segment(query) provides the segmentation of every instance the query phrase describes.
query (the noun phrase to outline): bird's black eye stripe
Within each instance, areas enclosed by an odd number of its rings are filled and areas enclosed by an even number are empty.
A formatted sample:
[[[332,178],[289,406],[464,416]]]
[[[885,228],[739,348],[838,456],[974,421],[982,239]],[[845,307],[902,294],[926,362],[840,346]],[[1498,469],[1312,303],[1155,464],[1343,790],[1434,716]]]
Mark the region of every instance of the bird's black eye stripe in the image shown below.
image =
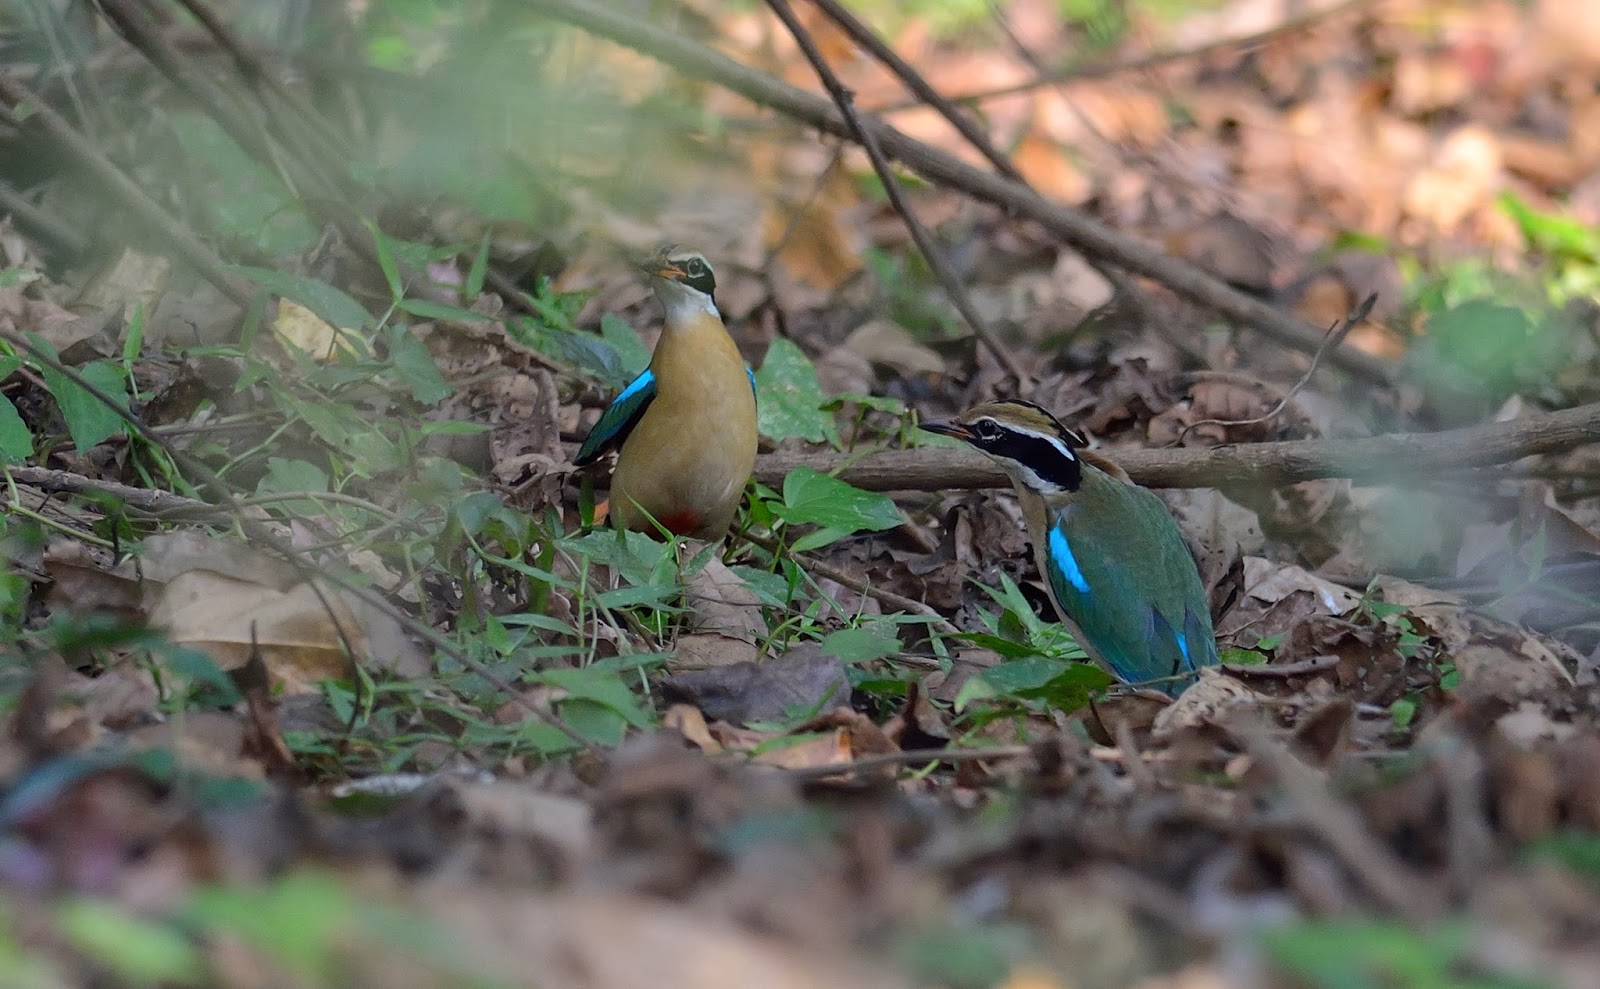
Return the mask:
[[[1043,481],[1069,491],[1077,490],[1081,482],[1081,465],[1065,443],[1054,441],[1032,433],[1000,428],[993,420],[981,420],[972,427],[980,448],[994,455],[1012,460],[1025,466]],[[985,423],[992,427],[992,437],[982,428]]]

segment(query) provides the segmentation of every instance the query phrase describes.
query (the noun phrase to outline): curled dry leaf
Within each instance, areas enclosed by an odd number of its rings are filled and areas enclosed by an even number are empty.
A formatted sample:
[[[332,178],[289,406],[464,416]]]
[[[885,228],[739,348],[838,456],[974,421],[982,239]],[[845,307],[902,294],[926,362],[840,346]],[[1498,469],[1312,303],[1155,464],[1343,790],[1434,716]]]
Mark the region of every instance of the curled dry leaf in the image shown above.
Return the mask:
[[[743,723],[779,720],[848,701],[851,691],[841,660],[823,652],[817,644],[806,643],[761,663],[743,662],[700,670],[690,670],[669,677],[661,684],[667,697],[696,705],[709,719]]]
[[[147,618],[175,642],[201,650],[224,670],[238,670],[248,661],[254,640],[274,681],[291,693],[314,693],[318,680],[348,676],[351,661],[402,671],[421,671],[427,662],[394,619],[352,595],[318,581],[304,579],[283,562],[238,544],[189,532],[147,538],[142,562],[146,580]]]
[[[1158,739],[1169,737],[1182,730],[1213,725],[1226,721],[1232,708],[1256,703],[1257,695],[1246,685],[1233,677],[1214,669],[1204,669],[1195,683],[1186,689],[1172,704],[1165,707],[1157,713],[1151,727],[1152,735]]]

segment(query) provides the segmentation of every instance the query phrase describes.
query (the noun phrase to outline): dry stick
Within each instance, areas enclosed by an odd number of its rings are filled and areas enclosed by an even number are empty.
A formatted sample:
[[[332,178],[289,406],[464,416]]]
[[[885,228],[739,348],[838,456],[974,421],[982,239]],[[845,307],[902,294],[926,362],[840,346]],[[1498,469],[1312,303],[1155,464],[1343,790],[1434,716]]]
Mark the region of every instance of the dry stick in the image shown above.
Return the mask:
[[[1284,792],[1299,824],[1324,839],[1356,877],[1384,906],[1410,923],[1422,927],[1438,917],[1438,904],[1425,895],[1426,886],[1410,867],[1394,856],[1351,807],[1334,796],[1316,772],[1299,760],[1281,743],[1259,728],[1250,728],[1237,733],[1251,757],[1272,774]]]
[[[325,577],[431,643],[440,651],[465,666],[586,751],[593,751],[597,746],[571,728],[558,716],[535,705],[493,670],[476,660],[429,626],[403,611],[383,596],[345,579],[341,574],[319,572],[306,565],[293,547],[285,545],[268,527],[245,516],[231,485],[207,466],[171,445],[103,390],[28,340],[7,332],[0,336],[35,360],[68,378],[113,412],[146,441],[163,450],[179,468],[211,489],[248,538],[266,546],[294,567],[320,597],[322,592],[314,585],[314,577]],[[334,626],[352,660],[357,655],[341,623],[334,619]]]
[[[239,147],[265,166],[278,169],[293,192],[302,199],[309,194],[325,200],[339,213],[339,207],[355,194],[353,189],[340,173],[338,164],[330,167],[324,162],[275,154],[264,135],[263,121],[250,117],[240,110],[231,95],[225,96],[222,87],[199,77],[188,69],[186,61],[168,44],[140,6],[131,0],[97,0],[96,8],[115,31],[149,61],[180,91],[196,101],[211,119],[217,123]]]
[[[951,97],[955,103],[969,104],[1026,92],[1049,85],[1151,69],[1173,62],[1201,57],[1216,51],[1232,48],[1247,48],[1305,28],[1320,21],[1349,10],[1372,4],[1375,0],[1344,0],[1319,10],[1314,10],[1286,20],[1272,27],[1251,34],[1221,38],[1189,48],[1155,52],[1129,60],[1106,60],[1042,73],[1032,80]],[[877,112],[889,113],[909,109],[912,105],[894,104],[879,108]]]
[[[1086,255],[1159,281],[1177,294],[1308,354],[1316,352],[1323,335],[1321,330],[1229,286],[1194,267],[1111,230],[1073,210],[1047,200],[1010,179],[990,173],[913,139],[882,123],[857,119],[855,124],[872,133],[882,151],[934,183],[951,187],[1004,209],[1011,216],[1032,220]],[[852,126],[834,102],[789,85],[696,42],[661,29],[622,11],[587,0],[523,0],[525,5],[642,52],[694,76],[709,79],[752,100],[836,136],[854,137]],[[1329,363],[1370,380],[1387,384],[1395,371],[1389,362],[1357,350],[1333,351]]]
[[[1095,450],[1125,469],[1136,482],[1151,487],[1226,487],[1238,485],[1276,486],[1329,477],[1348,478],[1367,483],[1392,483],[1408,477],[1427,476],[1440,470],[1501,464],[1532,455],[1561,452],[1600,441],[1600,402],[1543,415],[1433,433],[1398,433],[1366,438],[1306,440],[1222,446],[1206,450],[1170,449]],[[964,448],[926,447],[859,455],[773,453],[758,458],[755,476],[762,484],[778,485],[789,471],[802,466],[833,475],[859,488],[876,491],[931,491],[1004,487],[1010,482],[983,454]]]
[[[799,780],[819,779],[887,766],[935,762],[964,762],[1028,757],[1032,755],[1032,747],[1017,745],[967,749],[922,749],[872,755],[849,762],[784,769],[785,774]]]
[[[843,115],[852,135],[864,148],[892,206],[901,217],[918,248],[953,304],[973,331],[1007,372],[1021,384],[1029,379],[1012,355],[994,337],[986,323],[973,307],[963,288],[930,235],[907,203],[897,178],[872,132],[865,127],[853,108],[853,97],[829,67],[810,35],[796,17],[786,0],[768,0],[768,5],[787,27]]]
[[[1263,423],[1280,414],[1299,391],[1309,384],[1322,358],[1327,352],[1341,343],[1355,326],[1369,315],[1378,297],[1376,293],[1371,293],[1342,320],[1330,326],[1324,340],[1301,377],[1267,412],[1253,418],[1232,420],[1218,419],[1203,419],[1187,424],[1167,446],[1176,447],[1189,432],[1203,425],[1242,426]]]
[[[1004,176],[1031,190],[1031,185],[1007,154],[999,149],[971,116],[942,95],[921,75],[868,27],[834,0],[810,0],[856,42],[887,68],[924,103],[934,109]],[[1086,261],[1116,288],[1142,307],[1137,291],[1119,270],[1089,256]]]
[[[21,104],[28,105],[33,118],[42,124],[47,134],[102,183],[126,206],[157,231],[170,247],[229,299],[244,308],[248,307],[251,296],[225,268],[222,261],[165,211],[68,122],[38,96],[0,73],[0,103],[14,108]],[[0,117],[9,116],[9,112],[0,111]]]
[[[76,256],[84,250],[88,240],[74,228],[34,204],[5,182],[0,181],[0,213],[8,213],[33,236],[44,242],[48,248]]]
[[[970,114],[955,105],[943,96],[868,27],[835,0],[809,0],[812,4],[821,10],[854,41],[885,66],[922,102],[933,108],[1002,174],[1022,184],[1028,184],[1008,155],[998,149]]]
[[[352,153],[348,145],[315,108],[284,86],[259,59],[206,4],[198,0],[177,0],[205,29],[229,56],[247,80],[261,83],[277,98],[293,109],[307,125],[307,133],[321,145],[323,153],[333,155],[336,160],[347,160]],[[273,113],[284,133],[289,130],[279,116]]]

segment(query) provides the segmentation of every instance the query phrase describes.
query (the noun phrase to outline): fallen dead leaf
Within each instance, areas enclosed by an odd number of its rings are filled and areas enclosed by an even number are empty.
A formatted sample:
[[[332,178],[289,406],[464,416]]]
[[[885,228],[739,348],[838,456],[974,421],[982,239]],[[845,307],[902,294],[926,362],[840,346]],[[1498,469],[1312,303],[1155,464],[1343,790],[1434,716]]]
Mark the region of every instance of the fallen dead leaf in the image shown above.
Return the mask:
[[[775,721],[847,701],[851,691],[842,663],[815,644],[807,643],[759,663],[743,662],[675,674],[663,680],[662,689],[667,697],[694,704],[710,719],[743,724],[753,722]]]

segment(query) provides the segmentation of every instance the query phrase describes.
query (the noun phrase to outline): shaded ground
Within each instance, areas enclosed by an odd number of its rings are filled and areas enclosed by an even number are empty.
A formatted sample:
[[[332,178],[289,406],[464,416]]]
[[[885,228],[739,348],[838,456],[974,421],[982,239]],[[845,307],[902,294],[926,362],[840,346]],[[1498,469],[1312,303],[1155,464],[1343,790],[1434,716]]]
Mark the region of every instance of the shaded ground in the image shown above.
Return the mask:
[[[1600,12],[1589,4],[1230,4],[1196,12],[1049,5],[855,11],[994,144],[980,149],[864,51],[829,4],[800,4],[799,20],[906,170],[897,179],[966,299],[954,306],[791,36],[767,9],[694,2],[636,11],[546,0],[520,5],[148,9],[132,3],[0,15],[9,39],[0,87],[0,326],[6,341],[0,447],[7,463],[4,691],[11,728],[0,748],[0,953],[18,984],[725,986],[1600,985],[1599,546],[1596,539],[1597,334]],[[1225,662],[1172,704],[1112,690],[1051,619],[1014,502],[984,462],[913,427],[1001,394],[1044,403],[1166,498],[1201,564]],[[625,259],[666,240],[696,246],[716,264],[721,308],[757,376],[764,449],[747,510],[726,544],[669,546],[586,526],[605,479],[567,466],[602,403],[646,363],[660,315]],[[1438,439],[1361,445],[1364,437],[1449,430]]]

